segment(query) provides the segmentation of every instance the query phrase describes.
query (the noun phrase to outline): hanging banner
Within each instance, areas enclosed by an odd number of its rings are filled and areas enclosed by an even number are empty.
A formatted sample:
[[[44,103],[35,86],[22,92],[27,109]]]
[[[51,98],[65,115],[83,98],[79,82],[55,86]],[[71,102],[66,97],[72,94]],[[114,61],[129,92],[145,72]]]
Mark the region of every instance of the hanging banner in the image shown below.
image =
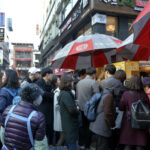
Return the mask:
[[[0,28],[0,42],[4,42],[5,29],[4,28]]]

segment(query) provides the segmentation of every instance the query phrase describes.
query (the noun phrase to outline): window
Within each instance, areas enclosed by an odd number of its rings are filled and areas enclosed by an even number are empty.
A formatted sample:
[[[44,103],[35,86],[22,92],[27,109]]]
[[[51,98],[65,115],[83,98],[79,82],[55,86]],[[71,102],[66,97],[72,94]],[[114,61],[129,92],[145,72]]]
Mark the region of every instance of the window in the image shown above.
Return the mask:
[[[31,52],[16,52],[15,56],[16,54],[16,58],[31,58]]]
[[[107,16],[106,30],[106,34],[109,35],[113,36],[118,37],[118,21],[117,17]]]
[[[88,35],[92,34],[92,32],[91,23],[88,23],[85,27],[84,25],[84,29],[83,27],[77,34],[77,37],[76,38],[82,35]]]
[[[35,58],[36,60],[40,60],[40,54],[35,54]]]
[[[79,0],[69,0],[69,1],[62,12],[62,21],[64,21],[71,11],[78,1]]]
[[[19,67],[31,67],[31,61],[25,61],[27,62],[23,61],[16,61],[16,66]]]

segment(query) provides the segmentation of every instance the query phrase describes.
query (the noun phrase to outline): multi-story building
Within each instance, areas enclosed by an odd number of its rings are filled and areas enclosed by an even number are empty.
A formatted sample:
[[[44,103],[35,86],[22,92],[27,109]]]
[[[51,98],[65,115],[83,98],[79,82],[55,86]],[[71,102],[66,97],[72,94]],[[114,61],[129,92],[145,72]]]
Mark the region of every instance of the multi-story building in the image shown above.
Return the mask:
[[[12,20],[13,19],[9,18],[6,23],[6,16],[5,12],[0,12],[0,68],[3,69],[7,68],[9,65],[9,51],[10,53],[9,46],[9,31],[12,31]],[[8,26],[9,24],[9,28],[7,28]]]
[[[40,62],[41,52],[38,50],[34,50],[33,53],[33,66],[37,68],[40,68]]]
[[[28,72],[29,68],[33,66],[33,44],[31,43],[12,43],[13,47],[13,66],[16,67],[16,68],[18,71],[21,77],[22,76],[26,76]]]
[[[81,35],[86,35],[98,33],[110,35],[117,37],[122,40],[123,40],[132,32],[131,28],[131,24],[138,14],[146,4],[147,1],[137,0],[133,1],[133,0],[128,1],[118,0],[49,0],[45,15],[45,22],[42,29],[41,34],[41,41],[40,45],[41,57],[41,65],[43,66],[48,65],[56,54],[58,50],[65,46],[68,43],[75,39]]]

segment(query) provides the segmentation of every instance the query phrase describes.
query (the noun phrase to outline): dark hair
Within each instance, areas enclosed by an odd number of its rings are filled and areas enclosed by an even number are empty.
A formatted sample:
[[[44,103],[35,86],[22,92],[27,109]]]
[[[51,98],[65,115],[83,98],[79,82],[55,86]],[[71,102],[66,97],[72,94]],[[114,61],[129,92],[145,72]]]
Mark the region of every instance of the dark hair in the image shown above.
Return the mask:
[[[127,83],[127,88],[130,90],[142,90],[142,84],[140,76],[135,76],[131,77],[131,78]]]
[[[34,100],[37,100],[35,99],[39,97],[38,96],[42,95],[43,93],[42,89],[36,84],[35,83],[31,83],[29,84],[23,88],[20,94],[22,100],[25,101],[32,103],[33,103]]]
[[[47,73],[49,74],[53,74],[53,72],[51,68],[49,67],[45,67],[47,68],[43,68],[41,72],[42,77],[45,77]]]
[[[16,71],[15,71],[11,69],[7,69],[6,71],[5,69],[6,79],[4,83],[3,83],[2,87],[12,88],[17,89],[19,88],[19,79],[17,74]]]
[[[64,74],[61,78],[60,86],[60,90],[70,91],[72,88],[72,83],[73,79],[71,75],[72,74]]]
[[[143,77],[148,77],[148,73],[146,72],[140,72],[140,76]]]
[[[114,75],[116,71],[116,67],[113,65],[108,64],[105,68],[106,69],[104,70],[109,72],[109,74]]]
[[[115,73],[114,77],[119,80],[123,83],[126,79],[126,72],[123,70],[117,70]]]
[[[92,67],[86,69],[86,73],[87,75],[91,75],[96,74],[96,69]]]
[[[86,74],[86,70],[84,69],[81,70],[80,69],[78,73],[79,77],[85,75]]]
[[[54,74],[52,78],[51,85],[52,83],[55,88],[56,88],[56,85],[58,77],[55,75]]]

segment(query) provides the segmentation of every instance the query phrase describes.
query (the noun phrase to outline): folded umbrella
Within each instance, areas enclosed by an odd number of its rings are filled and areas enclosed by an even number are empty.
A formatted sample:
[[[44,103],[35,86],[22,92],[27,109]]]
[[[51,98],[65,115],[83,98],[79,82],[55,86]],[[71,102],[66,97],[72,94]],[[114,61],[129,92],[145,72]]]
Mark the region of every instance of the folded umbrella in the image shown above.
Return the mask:
[[[138,61],[142,60],[145,61],[150,60],[150,47],[145,46],[136,44],[133,44],[133,39],[134,35],[133,34],[131,35],[124,41],[118,47],[116,51],[117,51],[117,56],[119,56],[118,58],[120,61],[125,60],[129,60]]]
[[[133,43],[136,44],[144,45],[145,46],[149,46],[150,48],[150,0],[146,5],[142,11],[138,16],[134,22],[133,24],[134,34],[134,38]]]

